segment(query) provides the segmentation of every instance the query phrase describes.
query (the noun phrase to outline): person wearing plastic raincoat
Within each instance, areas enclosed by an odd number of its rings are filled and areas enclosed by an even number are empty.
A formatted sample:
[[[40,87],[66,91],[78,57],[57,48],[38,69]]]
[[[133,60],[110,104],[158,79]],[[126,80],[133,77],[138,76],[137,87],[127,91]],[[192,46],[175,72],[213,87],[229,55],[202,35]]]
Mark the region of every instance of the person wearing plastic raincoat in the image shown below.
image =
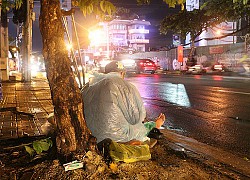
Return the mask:
[[[99,74],[94,77],[90,82],[89,86],[82,90],[82,95],[84,103],[84,112],[85,118],[87,125],[91,131],[93,136],[97,137],[97,143],[107,138],[111,139],[117,142],[131,142],[131,144],[145,141],[150,139],[147,137],[148,129],[144,126],[143,122],[146,116],[146,111],[141,97],[138,91],[134,85],[124,80],[124,75],[125,73],[122,67],[123,67],[119,62],[113,61],[105,67],[105,74]],[[158,128],[164,123],[165,117],[162,113],[158,118],[161,121],[156,122],[156,127]]]

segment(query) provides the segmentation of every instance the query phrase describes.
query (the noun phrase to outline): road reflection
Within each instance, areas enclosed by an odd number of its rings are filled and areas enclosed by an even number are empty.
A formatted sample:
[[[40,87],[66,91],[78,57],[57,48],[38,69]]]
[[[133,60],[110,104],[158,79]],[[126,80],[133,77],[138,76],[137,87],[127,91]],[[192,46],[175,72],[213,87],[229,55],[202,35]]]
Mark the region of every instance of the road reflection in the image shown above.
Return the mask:
[[[149,83],[142,80],[143,81],[137,82],[133,82],[133,83],[138,89],[143,99],[144,98],[149,98],[160,99],[177,105],[187,107],[191,107],[191,106],[187,92],[185,86],[182,84],[176,84],[164,82],[160,83]],[[159,88],[155,88],[156,84]]]

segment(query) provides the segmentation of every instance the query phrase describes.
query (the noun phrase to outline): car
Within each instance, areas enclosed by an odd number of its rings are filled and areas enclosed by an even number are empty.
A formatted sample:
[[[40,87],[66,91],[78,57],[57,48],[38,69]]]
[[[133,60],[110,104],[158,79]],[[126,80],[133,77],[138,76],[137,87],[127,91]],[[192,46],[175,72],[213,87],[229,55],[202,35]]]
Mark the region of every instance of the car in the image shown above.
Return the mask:
[[[212,70],[218,72],[224,72],[225,71],[225,67],[223,65],[219,64],[215,64],[214,66],[213,64]]]
[[[126,72],[136,72],[137,70],[137,65],[135,60],[133,59],[125,59],[121,60],[121,62],[126,70]]]
[[[146,73],[148,72],[152,74],[154,74],[156,72],[157,68],[156,63],[149,59],[139,59],[135,62],[137,62],[137,72],[138,74],[142,72],[142,73]]]
[[[206,69],[201,66],[203,65],[193,65],[195,66],[188,67],[188,69],[186,73],[189,74],[199,74],[206,73]]]
[[[133,72],[138,74],[143,73],[149,73],[154,74],[156,72],[157,68],[156,63],[149,59],[125,59],[121,61],[123,65],[127,72]]]

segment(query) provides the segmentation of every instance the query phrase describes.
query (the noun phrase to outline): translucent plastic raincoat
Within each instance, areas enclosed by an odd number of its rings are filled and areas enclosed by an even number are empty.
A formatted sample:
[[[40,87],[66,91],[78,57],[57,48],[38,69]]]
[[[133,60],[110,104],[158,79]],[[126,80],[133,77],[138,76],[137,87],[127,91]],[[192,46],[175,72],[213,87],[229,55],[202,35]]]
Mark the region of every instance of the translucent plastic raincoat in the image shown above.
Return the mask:
[[[91,83],[89,87],[85,88],[82,92],[83,99],[84,103],[84,113],[86,122],[88,127],[91,131],[93,135],[97,138],[97,143],[105,139],[105,138],[109,138],[117,142],[126,142],[134,139],[138,140],[143,141],[147,140],[146,133],[147,135],[147,131],[142,122],[143,122],[146,116],[146,111],[143,102],[139,93],[135,86],[125,80],[114,74],[115,75],[102,75],[102,77],[96,77],[98,80],[93,83]]]

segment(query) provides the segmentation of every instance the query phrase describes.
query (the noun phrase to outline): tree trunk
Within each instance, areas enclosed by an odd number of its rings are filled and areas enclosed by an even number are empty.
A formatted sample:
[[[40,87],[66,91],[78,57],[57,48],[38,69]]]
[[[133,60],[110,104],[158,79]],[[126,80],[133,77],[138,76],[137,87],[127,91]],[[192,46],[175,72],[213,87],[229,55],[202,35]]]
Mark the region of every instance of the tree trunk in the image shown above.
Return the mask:
[[[191,48],[189,53],[188,56],[187,66],[192,66],[196,64],[196,62],[193,56],[194,56],[195,47],[195,43],[193,42],[195,42],[195,38],[191,38]]]
[[[43,53],[47,75],[51,92],[52,102],[53,100],[55,118],[57,129],[57,136],[56,140],[58,153],[59,153],[67,157],[73,153],[83,153],[93,146],[88,142],[92,137],[89,129],[87,128],[83,113],[83,103],[81,94],[71,68],[71,64],[65,44],[64,39],[64,30],[62,22],[62,14],[59,0],[41,0],[41,10],[39,22],[43,41]]]

